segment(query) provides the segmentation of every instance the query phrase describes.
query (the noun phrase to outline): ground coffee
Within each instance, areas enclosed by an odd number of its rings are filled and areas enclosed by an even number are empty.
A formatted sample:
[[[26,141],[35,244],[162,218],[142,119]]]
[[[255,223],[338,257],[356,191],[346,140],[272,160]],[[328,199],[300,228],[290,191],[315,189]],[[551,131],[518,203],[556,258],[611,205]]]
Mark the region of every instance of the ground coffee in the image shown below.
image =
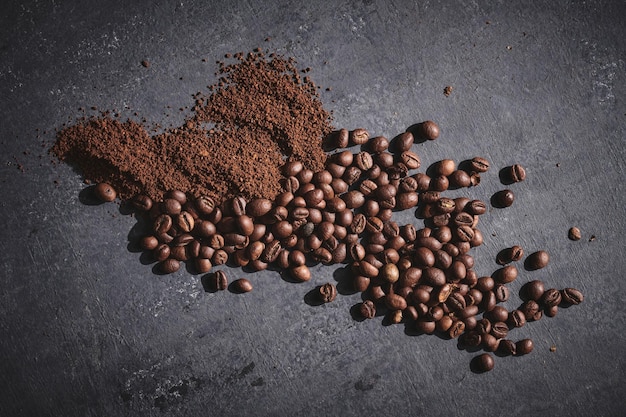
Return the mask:
[[[196,195],[207,195],[219,202],[234,196],[274,198],[280,191],[281,166],[288,160],[300,160],[306,168],[316,171],[323,169],[327,157],[321,146],[322,139],[332,130],[330,113],[323,108],[315,84],[307,77],[301,77],[293,59],[272,55],[266,56],[260,49],[248,54],[235,53],[235,63],[219,63],[218,82],[209,87],[209,93],[196,95],[193,111],[182,126],[168,129],[152,137],[144,125],[131,120],[124,122],[107,115],[87,119],[60,131],[52,151],[59,159],[74,165],[89,182],[109,182],[123,200],[141,193],[159,201],[167,190],[176,189]]]

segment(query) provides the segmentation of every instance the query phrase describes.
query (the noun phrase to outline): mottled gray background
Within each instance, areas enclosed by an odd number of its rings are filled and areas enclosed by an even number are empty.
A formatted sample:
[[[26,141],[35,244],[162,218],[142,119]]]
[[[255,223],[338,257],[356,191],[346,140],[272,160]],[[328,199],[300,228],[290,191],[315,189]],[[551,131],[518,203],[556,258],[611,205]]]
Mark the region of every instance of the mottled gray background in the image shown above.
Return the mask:
[[[0,333],[0,416],[261,416],[464,415],[618,416],[626,406],[624,274],[624,187],[626,103],[626,3],[622,1],[257,1],[8,1],[0,12],[0,142],[1,146]],[[522,273],[513,290],[529,279],[542,279],[552,287],[577,286],[585,292],[585,303],[513,332],[511,338],[533,337],[536,347],[531,356],[497,359],[494,371],[481,375],[470,372],[472,354],[437,336],[408,336],[403,326],[384,326],[380,319],[357,323],[349,314],[360,295],[343,295],[330,305],[310,306],[304,296],[317,285],[339,277],[334,268],[314,267],[310,283],[288,284],[275,271],[250,275],[256,290],[246,295],[204,293],[199,278],[185,271],[158,277],[126,246],[135,218],[119,214],[116,204],[89,206],[78,201],[83,179],[66,165],[54,165],[46,154],[57,129],[81,116],[80,107],[119,111],[122,117],[145,117],[148,123],[177,124],[192,103],[192,94],[214,82],[215,61],[227,54],[259,47],[295,57],[317,84],[337,127],[364,127],[374,134],[392,137],[419,120],[435,119],[442,128],[440,140],[413,146],[426,165],[442,158],[464,159],[483,154],[494,166],[476,189],[449,193],[487,199],[500,188],[498,169],[516,162],[527,167],[528,181],[511,186],[518,197],[513,208],[489,211],[480,221],[487,242],[473,251],[479,276],[495,270],[494,256],[501,248],[519,243],[529,252],[546,248],[553,258],[546,270]],[[574,243],[565,236],[572,225],[580,227],[584,239]],[[408,212],[396,216],[397,221],[420,223]],[[449,98],[442,93],[447,85],[454,87]],[[504,305],[512,309],[519,301],[515,298]],[[143,59],[151,61],[150,69],[140,66]]]

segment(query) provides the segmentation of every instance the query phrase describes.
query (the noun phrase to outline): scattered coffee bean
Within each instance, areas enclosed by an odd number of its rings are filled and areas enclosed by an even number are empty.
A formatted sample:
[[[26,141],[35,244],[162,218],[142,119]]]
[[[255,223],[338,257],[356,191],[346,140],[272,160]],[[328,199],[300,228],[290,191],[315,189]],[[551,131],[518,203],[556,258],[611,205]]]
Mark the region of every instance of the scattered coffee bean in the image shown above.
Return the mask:
[[[524,253],[523,248],[515,244],[515,246],[501,250],[498,254],[496,258],[496,262],[501,265],[505,265],[509,263],[519,261],[523,257]]]
[[[579,228],[575,227],[571,227],[568,232],[568,237],[570,240],[577,241],[581,239],[581,232]]]
[[[507,189],[496,192],[492,197],[492,205],[497,208],[504,208],[509,207],[513,204],[515,197],[512,191]]]
[[[362,317],[368,319],[374,318],[376,314],[376,308],[374,304],[371,300],[366,300],[360,304],[359,307],[359,312]]]
[[[506,177],[508,181],[513,183],[518,182],[524,181],[526,177],[526,173],[524,168],[520,165],[516,164],[511,166],[506,169]]]
[[[115,200],[117,196],[117,193],[114,188],[110,185],[106,183],[98,183],[94,188],[94,194],[99,201],[106,202],[111,202]]]
[[[323,285],[322,285],[318,288],[319,296],[320,300],[325,303],[327,303],[331,302],[336,298],[337,292],[335,285],[331,283],[327,283]]]
[[[577,305],[581,303],[585,299],[581,291],[577,289],[573,288],[566,288],[561,291],[561,301],[567,304],[573,305]]]
[[[541,269],[547,266],[549,262],[550,258],[548,252],[543,250],[541,250],[533,253],[528,256],[525,262],[525,267],[529,270],[536,270]]]
[[[421,123],[419,131],[421,137],[427,140],[434,140],[438,138],[440,133],[439,126],[434,122],[429,120]]]
[[[516,342],[516,353],[514,353],[518,356],[525,355],[531,353],[534,347],[534,343],[533,343],[532,339],[523,339]]]
[[[240,278],[232,282],[232,287],[235,292],[242,293],[246,293],[252,291],[253,287],[251,282],[248,279],[244,278]]]

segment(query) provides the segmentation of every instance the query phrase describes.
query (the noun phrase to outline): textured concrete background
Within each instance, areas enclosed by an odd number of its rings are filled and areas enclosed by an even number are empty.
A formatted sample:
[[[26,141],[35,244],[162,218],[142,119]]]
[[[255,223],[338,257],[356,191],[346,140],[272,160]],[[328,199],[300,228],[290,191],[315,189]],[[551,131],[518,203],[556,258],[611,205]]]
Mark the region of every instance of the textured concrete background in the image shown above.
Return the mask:
[[[626,4],[622,1],[308,1],[43,1],[5,1],[0,12],[0,174],[2,238],[0,242],[0,416],[249,416],[466,415],[618,416],[626,406],[625,301],[624,193],[626,113]],[[409,336],[402,325],[386,326],[378,319],[358,323],[349,314],[360,295],[343,295],[327,306],[310,306],[305,295],[317,285],[343,276],[337,268],[315,267],[311,282],[291,285],[273,271],[250,275],[256,290],[246,295],[204,293],[198,276],[184,272],[158,277],[127,246],[135,220],[119,213],[116,204],[89,206],[78,201],[83,179],[66,165],[54,165],[46,154],[57,129],[81,115],[79,107],[118,110],[123,117],[145,117],[149,123],[178,124],[193,95],[214,81],[215,62],[229,52],[248,51],[258,46],[296,58],[302,68],[309,67],[337,127],[364,127],[374,134],[391,137],[420,120],[435,119],[443,129],[439,141],[414,145],[425,166],[442,158],[464,159],[483,154],[494,166],[476,189],[456,192],[486,199],[501,187],[497,169],[516,162],[527,166],[528,180],[512,186],[518,198],[512,208],[491,211],[480,219],[486,243],[473,251],[479,276],[496,270],[495,253],[516,243],[528,251],[547,249],[553,258],[546,270],[523,272],[512,289],[535,277],[556,288],[575,286],[585,291],[585,303],[512,332],[513,340],[531,336],[537,345],[532,355],[497,359],[494,371],[480,375],[470,372],[469,362],[474,355],[437,336]],[[567,229],[575,224],[584,232],[581,242],[568,241]],[[409,212],[396,215],[398,222],[420,224]],[[515,295],[505,306],[513,309],[519,302]],[[454,87],[449,98],[442,93],[447,85]],[[143,59],[151,61],[150,69],[140,66]]]

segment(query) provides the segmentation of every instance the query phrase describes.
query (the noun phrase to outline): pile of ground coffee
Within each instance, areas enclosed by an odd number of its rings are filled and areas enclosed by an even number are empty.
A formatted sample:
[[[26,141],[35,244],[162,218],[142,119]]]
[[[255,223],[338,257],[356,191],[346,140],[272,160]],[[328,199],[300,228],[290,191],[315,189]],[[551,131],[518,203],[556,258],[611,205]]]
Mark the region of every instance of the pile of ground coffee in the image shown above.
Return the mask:
[[[324,167],[326,155],[321,146],[322,139],[332,130],[330,113],[323,108],[315,84],[307,77],[302,78],[293,59],[273,55],[266,56],[260,49],[248,54],[238,53],[233,57],[237,60],[231,64],[220,63],[218,72],[219,82],[209,87],[209,94],[196,94],[194,110],[182,126],[168,129],[152,137],[145,126],[133,121],[122,122],[108,115],[87,119],[60,131],[52,151],[58,158],[75,166],[88,181],[96,183],[105,181],[114,186],[121,198],[126,199],[140,193],[146,194],[155,199],[161,199],[167,190],[176,189],[196,195],[208,195],[220,202],[237,194],[250,198],[274,198],[280,191],[281,166],[288,160],[300,160],[307,169],[318,171]]]

